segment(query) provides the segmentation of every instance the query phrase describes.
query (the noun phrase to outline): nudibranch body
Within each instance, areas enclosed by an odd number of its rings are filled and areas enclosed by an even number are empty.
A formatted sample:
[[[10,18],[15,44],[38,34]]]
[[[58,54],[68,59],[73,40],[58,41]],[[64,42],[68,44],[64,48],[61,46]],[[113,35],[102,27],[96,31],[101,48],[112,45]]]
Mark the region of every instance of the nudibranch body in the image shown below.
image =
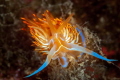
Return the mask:
[[[27,18],[21,18],[25,21],[22,21],[30,28],[30,32],[32,36],[35,40],[33,43],[40,49],[38,49],[42,54],[42,52],[47,54],[47,56],[46,60],[42,66],[37,70],[35,71],[31,74],[25,77],[29,77],[34,75],[35,74],[36,74],[42,70],[50,63],[51,59],[56,60],[54,59],[58,59],[59,62],[62,67],[67,67],[69,62],[69,60],[67,56],[73,56],[71,57],[76,58],[80,56],[80,54],[85,53],[93,56],[106,61],[116,61],[116,60],[104,58],[104,57],[86,48],[85,40],[83,35],[80,30],[80,29],[75,26],[71,25],[69,22],[72,16],[72,14],[65,20],[60,19],[56,18],[55,18],[51,15],[49,11],[47,11],[42,15],[46,18],[37,18],[37,17],[35,14],[33,20],[25,19]],[[82,44],[84,45],[81,45]]]

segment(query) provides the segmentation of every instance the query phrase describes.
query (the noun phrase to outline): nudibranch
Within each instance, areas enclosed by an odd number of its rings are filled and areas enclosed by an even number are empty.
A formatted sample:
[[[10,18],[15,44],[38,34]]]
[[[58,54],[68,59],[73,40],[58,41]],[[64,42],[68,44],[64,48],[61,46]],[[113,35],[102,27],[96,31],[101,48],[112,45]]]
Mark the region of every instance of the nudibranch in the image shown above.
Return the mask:
[[[50,62],[52,60],[58,59],[59,62],[62,67],[67,67],[70,60],[69,59],[67,56],[72,56],[70,57],[76,58],[82,54],[83,53],[85,53],[93,56],[100,59],[107,61],[118,61],[113,59],[108,59],[91,50],[87,49],[86,47],[84,35],[82,33],[80,29],[75,26],[74,27],[71,23],[70,25],[70,19],[72,18],[73,14],[72,14],[65,20],[64,20],[61,18],[55,18],[51,15],[49,11],[48,10],[43,14],[44,18],[39,18],[34,14],[33,13],[34,17],[32,20],[25,18],[21,18],[26,25],[30,28],[30,32],[35,41],[33,43],[39,48],[39,52],[44,53],[48,54],[47,55],[46,61],[44,62],[42,66],[38,68],[39,69],[35,71],[31,74],[25,77],[29,77],[32,76],[36,74],[45,68]]]

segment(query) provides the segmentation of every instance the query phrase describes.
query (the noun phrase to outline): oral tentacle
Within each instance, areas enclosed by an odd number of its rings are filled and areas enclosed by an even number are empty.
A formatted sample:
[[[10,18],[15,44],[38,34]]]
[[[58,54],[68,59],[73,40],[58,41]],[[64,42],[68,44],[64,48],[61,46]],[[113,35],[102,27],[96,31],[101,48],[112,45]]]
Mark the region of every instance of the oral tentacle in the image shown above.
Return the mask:
[[[97,53],[92,51],[90,54],[91,55],[100,59],[107,61],[117,61],[119,60],[109,59],[108,59],[102,56]]]
[[[113,59],[108,59],[102,56],[97,53],[90,50],[81,46],[80,46],[73,44],[67,44],[71,47],[67,49],[69,50],[78,51],[79,51],[93,56],[100,59],[107,61],[118,61]]]
[[[42,70],[47,66],[49,65],[47,64],[49,64],[51,60],[53,55],[55,54],[56,46],[54,45],[52,49],[51,48],[50,53],[49,51],[46,59],[46,60],[42,66],[41,66],[35,71],[29,75],[24,78],[26,78],[32,76],[36,74]]]
[[[86,47],[86,43],[85,38],[83,34],[79,28],[76,28],[79,33],[82,40],[82,43],[84,47]],[[79,54],[81,55],[85,54],[83,53]],[[79,58],[80,58],[80,57],[79,56]]]
[[[50,62],[52,57],[50,56],[52,55],[48,55],[46,60],[42,66],[40,67],[35,71],[29,75],[24,78],[26,78],[32,76],[36,74],[45,68]]]
[[[86,42],[85,38],[83,34],[79,28],[76,28],[79,33],[81,37],[83,46],[86,47]]]

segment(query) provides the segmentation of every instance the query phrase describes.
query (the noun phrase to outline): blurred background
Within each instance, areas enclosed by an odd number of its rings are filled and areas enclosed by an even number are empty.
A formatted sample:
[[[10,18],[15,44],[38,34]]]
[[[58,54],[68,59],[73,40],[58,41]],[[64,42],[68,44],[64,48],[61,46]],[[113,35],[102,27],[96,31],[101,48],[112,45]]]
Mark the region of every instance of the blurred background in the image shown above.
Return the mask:
[[[120,4],[119,0],[0,0],[0,80],[94,80],[120,80],[120,49],[120,8]],[[41,17],[41,15],[45,10],[49,10],[54,16],[55,17],[62,17],[64,20],[69,14],[74,13],[73,20],[73,24],[75,24],[79,25],[84,32],[86,39],[90,38],[90,44],[87,44],[89,48],[94,50],[98,52],[98,53],[102,51],[104,56],[108,58],[115,59],[119,60],[115,62],[111,63],[110,63],[100,60],[93,62],[95,59],[90,60],[90,58],[86,59],[84,63],[82,63],[82,59],[79,63],[79,65],[75,63],[76,64],[71,64],[69,65],[73,67],[68,67],[66,70],[60,66],[59,66],[57,62],[53,61],[49,66],[42,71],[36,75],[29,78],[22,78],[25,76],[31,73],[38,68],[42,64],[45,59],[45,57],[34,51],[35,47],[36,46],[31,46],[33,40],[29,34],[29,30],[25,24],[24,24],[20,18],[23,17],[31,18],[33,13]],[[88,36],[86,33],[87,31],[89,34]]]

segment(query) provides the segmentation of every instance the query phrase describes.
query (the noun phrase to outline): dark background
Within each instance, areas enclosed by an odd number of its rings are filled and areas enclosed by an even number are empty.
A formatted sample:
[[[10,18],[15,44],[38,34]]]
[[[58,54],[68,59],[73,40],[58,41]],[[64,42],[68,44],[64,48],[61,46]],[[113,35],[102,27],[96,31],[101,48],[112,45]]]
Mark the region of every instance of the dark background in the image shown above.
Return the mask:
[[[84,26],[94,33],[101,39],[101,43],[100,48],[101,46],[102,50],[106,57],[115,59],[120,60],[120,9],[120,1],[118,0],[0,0],[0,80],[23,80],[23,78],[26,74],[30,74],[32,72],[27,72],[26,70],[30,65],[30,69],[34,69],[39,67],[40,64],[42,64],[42,61],[39,61],[43,58],[35,57],[39,54],[35,54],[34,50],[35,46],[31,46],[32,44],[32,38],[30,37],[29,30],[26,25],[22,23],[21,17],[28,17],[30,18],[32,13],[38,14],[42,14],[45,10],[49,10],[55,17],[60,17],[61,15],[64,19],[68,16],[68,12],[74,13],[74,20],[75,18],[77,24],[81,25],[86,24]],[[106,79],[109,80],[120,80],[120,76],[119,75],[120,69],[118,69],[115,65],[119,66],[120,68],[120,64],[119,61],[113,63],[116,65],[109,64],[106,62],[104,62],[104,65],[107,66]],[[41,78],[43,80],[48,80],[49,77],[47,73],[48,72],[50,67],[49,67],[43,71],[42,74],[38,74]],[[38,78],[34,78],[37,76],[33,76],[33,77],[24,80],[39,80]],[[94,80],[104,80],[99,78]]]

